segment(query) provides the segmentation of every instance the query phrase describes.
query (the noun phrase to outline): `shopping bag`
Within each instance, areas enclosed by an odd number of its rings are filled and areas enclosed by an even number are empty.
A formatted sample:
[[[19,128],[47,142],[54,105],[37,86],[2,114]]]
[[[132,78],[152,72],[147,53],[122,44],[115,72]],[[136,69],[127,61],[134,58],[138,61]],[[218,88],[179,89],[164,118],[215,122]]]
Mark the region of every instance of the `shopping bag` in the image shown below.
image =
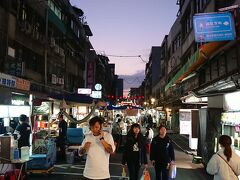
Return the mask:
[[[118,179],[123,180],[128,180],[127,174],[126,171],[126,167],[124,166],[123,165],[121,175],[122,177]]]
[[[149,172],[146,168],[143,172],[143,174],[140,179],[141,180],[151,180]]]
[[[122,173],[121,174],[123,178],[126,177],[126,172],[125,167],[122,167]]]
[[[177,170],[177,168],[175,164],[171,164],[169,168],[169,178],[173,179],[176,178]]]

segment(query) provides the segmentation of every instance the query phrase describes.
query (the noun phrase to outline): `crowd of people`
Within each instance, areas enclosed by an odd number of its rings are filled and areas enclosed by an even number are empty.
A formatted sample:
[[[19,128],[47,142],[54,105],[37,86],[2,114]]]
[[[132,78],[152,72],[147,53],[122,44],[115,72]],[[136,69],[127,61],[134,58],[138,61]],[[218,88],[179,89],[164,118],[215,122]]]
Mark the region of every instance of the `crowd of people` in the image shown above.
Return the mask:
[[[171,164],[174,164],[175,158],[173,146],[169,138],[166,134],[166,130],[165,126],[160,126],[158,135],[154,137],[154,133],[152,128],[152,124],[147,124],[146,130],[143,135],[142,130],[140,123],[132,123],[128,128],[126,138],[124,142],[122,138],[123,122],[121,115],[117,115],[113,123],[111,133],[102,130],[103,120],[102,118],[97,116],[89,120],[90,131],[88,135],[87,133],[79,151],[80,156],[87,154],[86,163],[84,170],[83,175],[86,179],[110,179],[109,164],[109,160],[110,154],[114,154],[119,149],[120,145],[123,145],[122,160],[122,166],[124,169],[128,169],[130,180],[139,180],[139,175],[140,167],[143,165],[146,170],[150,163],[155,167],[157,180],[168,180],[168,171]],[[159,156],[159,150],[162,153]]]
[[[122,132],[124,128],[123,125],[123,121],[121,116],[117,115],[113,123],[111,132],[104,131],[103,126],[104,122],[102,117],[96,116],[89,120],[89,127],[90,131],[86,134],[79,152],[80,156],[87,154],[86,163],[84,169],[83,175],[86,180],[100,179],[105,180],[110,179],[109,162],[110,155],[118,151],[120,146],[123,145],[122,157],[122,161],[121,161],[123,169],[128,169],[130,180],[138,180],[140,168],[142,165],[146,170],[150,164],[155,168],[156,180],[169,180],[169,170],[170,166],[175,164],[175,155],[173,145],[170,138],[168,137],[166,128],[163,124],[158,127],[158,132],[155,137],[154,134],[153,128],[151,123],[148,123],[144,132],[140,123],[136,123],[128,124],[126,138],[123,142]],[[215,154],[214,154],[208,163],[206,169],[208,173],[214,175],[214,180],[228,180],[237,179],[240,174],[240,157],[231,149],[232,142],[231,138],[225,134],[219,137],[219,142],[221,149]],[[24,146],[30,146],[29,137],[31,132],[31,128],[28,123],[28,117],[25,115],[20,115],[20,122],[14,133],[18,135],[18,147],[20,148]],[[56,141],[61,153],[65,153],[65,145],[67,128],[67,124],[60,113],[58,117],[59,121],[59,135]]]
[[[140,123],[133,123],[129,129],[126,136],[126,140],[123,144],[124,146],[122,154],[122,165],[123,169],[128,169],[130,180],[138,180],[139,178],[140,167],[143,166],[146,170],[150,164],[155,168],[156,180],[169,180],[169,170],[170,166],[175,164],[175,155],[173,145],[170,138],[168,137],[166,127],[162,124],[158,129],[158,133],[155,137],[153,131],[151,124],[148,124],[144,135],[142,129]],[[91,132],[88,136],[87,134],[80,151],[81,155],[87,152],[87,159],[83,174],[86,179],[110,179],[109,164],[109,157],[119,146],[122,142],[121,135],[121,117],[117,116],[116,120],[113,125],[112,134],[101,131],[102,119],[98,117],[92,118],[89,123]],[[237,179],[240,174],[240,157],[232,150],[231,146],[232,142],[230,136],[223,135],[219,137],[219,141],[221,148],[211,159],[208,164],[206,169],[208,173],[214,175],[214,180],[228,180]]]

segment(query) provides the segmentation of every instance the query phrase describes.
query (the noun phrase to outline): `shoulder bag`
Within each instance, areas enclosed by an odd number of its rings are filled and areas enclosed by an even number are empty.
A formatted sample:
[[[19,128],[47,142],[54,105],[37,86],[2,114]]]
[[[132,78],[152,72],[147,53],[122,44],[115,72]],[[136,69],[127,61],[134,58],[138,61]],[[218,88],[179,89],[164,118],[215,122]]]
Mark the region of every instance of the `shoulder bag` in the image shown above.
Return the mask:
[[[238,176],[230,165],[221,155],[217,153],[217,155],[223,159],[228,165],[231,169],[235,176],[238,178]]]

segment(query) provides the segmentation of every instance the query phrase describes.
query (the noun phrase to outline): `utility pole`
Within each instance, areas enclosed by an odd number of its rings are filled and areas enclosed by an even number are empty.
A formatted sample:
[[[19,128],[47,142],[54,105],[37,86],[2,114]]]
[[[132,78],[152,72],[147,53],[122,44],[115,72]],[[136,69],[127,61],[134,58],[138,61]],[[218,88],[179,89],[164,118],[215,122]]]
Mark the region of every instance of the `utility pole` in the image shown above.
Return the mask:
[[[45,12],[46,10],[45,14],[46,18],[45,16],[46,23],[45,26],[46,24],[45,29],[46,27],[45,32],[45,41],[44,56],[44,73],[45,87],[47,84],[47,64],[48,58],[47,60],[48,46],[48,8],[49,10],[48,4],[48,0],[46,0],[46,7]]]

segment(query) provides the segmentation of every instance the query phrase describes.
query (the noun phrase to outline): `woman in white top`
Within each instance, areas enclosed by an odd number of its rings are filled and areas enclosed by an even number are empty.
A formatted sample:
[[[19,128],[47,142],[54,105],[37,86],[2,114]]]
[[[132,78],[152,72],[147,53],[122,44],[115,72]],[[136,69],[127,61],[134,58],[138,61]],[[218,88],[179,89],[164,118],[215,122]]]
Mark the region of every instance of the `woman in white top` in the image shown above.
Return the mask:
[[[231,147],[232,141],[230,137],[226,135],[222,135],[219,139],[219,143],[221,147],[221,149],[215,154],[214,154],[210,160],[207,165],[207,172],[212,175],[214,175],[214,180],[238,180],[238,176],[240,175],[240,157],[233,151]]]

